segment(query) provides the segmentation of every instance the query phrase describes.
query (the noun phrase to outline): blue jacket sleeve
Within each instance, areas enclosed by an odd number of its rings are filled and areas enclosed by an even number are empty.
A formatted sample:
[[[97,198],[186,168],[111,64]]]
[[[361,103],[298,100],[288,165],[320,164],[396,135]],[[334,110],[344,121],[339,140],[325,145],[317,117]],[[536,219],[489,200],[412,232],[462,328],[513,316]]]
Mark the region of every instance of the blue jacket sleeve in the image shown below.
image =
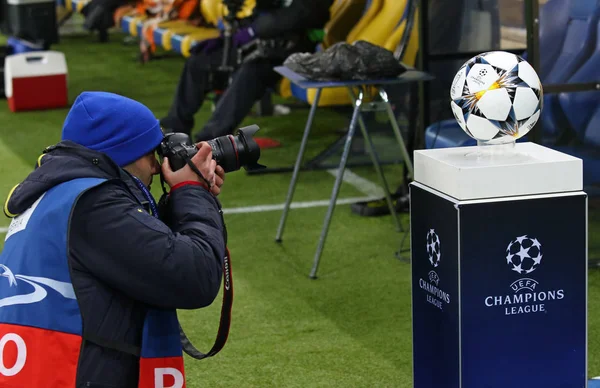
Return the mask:
[[[69,252],[74,264],[73,270],[87,271],[107,285],[138,301],[158,308],[193,309],[210,305],[218,294],[222,276],[222,262],[225,252],[224,225],[217,201],[208,191],[198,186],[185,186],[173,191],[169,201],[170,227],[142,209],[129,191],[120,185],[109,182],[86,192],[75,205],[71,219],[69,241]]]

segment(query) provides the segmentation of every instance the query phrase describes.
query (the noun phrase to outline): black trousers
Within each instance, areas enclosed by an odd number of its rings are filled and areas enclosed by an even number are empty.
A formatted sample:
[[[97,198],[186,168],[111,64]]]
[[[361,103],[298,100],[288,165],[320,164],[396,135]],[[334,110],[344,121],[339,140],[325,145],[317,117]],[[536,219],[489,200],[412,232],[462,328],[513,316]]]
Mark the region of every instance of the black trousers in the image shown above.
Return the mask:
[[[281,76],[272,69],[279,64],[266,60],[262,60],[241,65],[234,73],[230,84],[220,98],[211,117],[194,139],[196,141],[205,141],[221,136],[232,134],[243,120],[250,112],[255,102],[264,96],[267,89],[275,86]],[[201,53],[192,54],[187,60],[177,86],[173,102],[167,116],[161,120],[161,125],[167,130],[175,132],[183,132],[189,135],[194,127],[194,116],[201,107],[207,94],[215,88],[213,70],[222,60],[222,51],[220,50],[208,55]]]

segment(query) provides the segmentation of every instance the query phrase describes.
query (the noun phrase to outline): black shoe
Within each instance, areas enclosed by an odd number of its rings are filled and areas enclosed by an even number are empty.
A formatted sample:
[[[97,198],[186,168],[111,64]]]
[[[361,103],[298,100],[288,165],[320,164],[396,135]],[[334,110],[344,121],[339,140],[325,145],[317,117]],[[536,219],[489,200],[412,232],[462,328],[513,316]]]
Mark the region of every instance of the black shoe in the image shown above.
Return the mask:
[[[359,216],[368,217],[372,217],[388,215],[390,214],[389,206],[385,197],[376,200],[360,202],[351,204],[351,211]],[[391,196],[396,212],[405,213],[409,212],[409,196],[405,194],[406,195],[393,195]]]

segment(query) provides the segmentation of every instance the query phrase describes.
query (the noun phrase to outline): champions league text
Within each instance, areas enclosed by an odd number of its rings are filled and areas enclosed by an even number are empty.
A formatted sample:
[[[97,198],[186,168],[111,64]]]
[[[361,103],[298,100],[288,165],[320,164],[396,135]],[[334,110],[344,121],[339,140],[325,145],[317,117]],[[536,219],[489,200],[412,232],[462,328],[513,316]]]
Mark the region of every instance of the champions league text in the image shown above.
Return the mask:
[[[443,302],[450,304],[450,295],[440,289],[434,285],[429,283],[422,279],[419,279],[419,284],[422,289],[433,295],[427,295],[427,301],[437,307],[442,311]]]
[[[532,313],[542,312],[546,312],[545,303],[538,303],[555,300],[560,300],[564,298],[564,290],[551,291],[529,292],[520,294],[501,296],[489,296],[484,299],[486,307],[504,306],[505,315],[512,315]]]

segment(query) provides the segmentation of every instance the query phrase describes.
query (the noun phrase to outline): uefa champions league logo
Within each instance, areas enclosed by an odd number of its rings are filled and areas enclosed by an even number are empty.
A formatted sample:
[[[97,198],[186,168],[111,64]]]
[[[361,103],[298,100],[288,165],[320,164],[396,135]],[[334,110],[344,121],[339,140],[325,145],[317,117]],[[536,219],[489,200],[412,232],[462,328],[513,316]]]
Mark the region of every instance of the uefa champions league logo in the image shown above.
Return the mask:
[[[526,235],[515,238],[517,239],[510,242],[506,250],[507,255],[506,257],[507,263],[512,270],[520,274],[529,274],[539,267],[542,259],[541,244],[537,239]]]
[[[522,235],[509,242],[505,251],[505,255],[506,264],[510,270],[520,275],[519,278],[511,283],[510,287],[514,294],[510,295],[490,295],[485,298],[485,305],[488,307],[504,307],[504,315],[513,315],[535,313],[548,313],[547,304],[556,301],[561,300],[565,297],[565,293],[563,289],[540,289],[540,283],[536,280],[528,276],[539,268],[543,258],[541,242],[535,237],[528,235]]]
[[[430,229],[427,235],[427,251],[430,263],[435,267],[438,267],[441,257],[441,243],[439,237],[434,229]]]
[[[434,229],[430,229],[428,232],[426,237],[428,257],[429,261],[434,268],[438,267],[441,257],[441,244],[440,239]],[[429,273],[429,280],[437,286],[440,280],[439,276],[433,269]]]
[[[542,258],[542,247],[539,241],[535,238],[525,235],[518,237],[509,243],[506,250],[506,256],[507,264],[511,270],[521,275],[527,275],[533,272],[540,266]],[[533,292],[539,283],[535,280],[530,278],[525,277],[512,283],[510,287],[513,291],[517,292],[523,289],[527,289]]]
[[[440,282],[440,277],[434,269],[428,272],[428,282],[423,279],[419,279],[419,286],[428,293],[427,298],[427,302],[435,306],[441,310],[443,310],[444,301],[448,305],[450,302],[450,295],[438,287]],[[434,229],[430,229],[427,233],[426,238],[426,249],[429,262],[435,269],[440,265],[441,255],[441,241]]]

